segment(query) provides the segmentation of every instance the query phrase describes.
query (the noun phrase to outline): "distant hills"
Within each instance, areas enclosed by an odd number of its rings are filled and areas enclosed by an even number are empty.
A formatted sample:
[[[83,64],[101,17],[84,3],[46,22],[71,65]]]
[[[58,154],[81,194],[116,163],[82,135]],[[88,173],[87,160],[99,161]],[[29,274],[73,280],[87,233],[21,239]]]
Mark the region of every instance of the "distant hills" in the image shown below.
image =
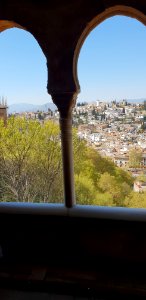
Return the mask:
[[[127,99],[127,102],[130,103],[140,103],[140,104],[144,103],[145,100],[146,102],[146,99],[145,98],[141,98],[139,99]]]
[[[55,111],[56,108],[57,110],[57,108],[54,103],[50,103],[52,102],[41,105],[36,105],[27,103],[23,103],[13,104],[8,107],[8,112],[9,114],[16,113],[31,112],[35,112],[40,111],[47,112],[49,108],[50,109],[53,111]]]
[[[8,112],[9,114],[16,113],[31,112],[35,112],[40,111],[47,112],[49,108],[50,109],[53,111],[55,111],[57,108],[54,103],[48,102],[48,103],[41,105],[36,105],[27,103],[23,103],[13,104],[8,107]],[[127,99],[127,102],[132,103],[143,103],[146,99],[144,98],[142,99]],[[94,103],[96,104],[95,100]]]

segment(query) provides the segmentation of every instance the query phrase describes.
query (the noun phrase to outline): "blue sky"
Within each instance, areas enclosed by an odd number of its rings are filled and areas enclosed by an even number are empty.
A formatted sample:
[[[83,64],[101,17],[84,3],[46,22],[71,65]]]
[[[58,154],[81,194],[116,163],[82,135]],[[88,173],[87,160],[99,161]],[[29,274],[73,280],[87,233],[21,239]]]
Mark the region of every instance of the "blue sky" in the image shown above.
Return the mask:
[[[103,100],[124,99],[146,98],[146,29],[144,25],[132,18],[116,16],[108,19],[100,24],[92,31],[83,44],[79,57],[78,64],[78,75],[81,88],[81,92],[78,97],[78,101],[94,101],[98,99]],[[0,96],[6,97],[9,105],[13,103],[20,103],[24,102],[42,104],[51,100],[46,88],[47,82],[47,75],[46,60],[38,44],[31,34],[25,31],[18,29],[12,29],[4,31],[0,35]]]

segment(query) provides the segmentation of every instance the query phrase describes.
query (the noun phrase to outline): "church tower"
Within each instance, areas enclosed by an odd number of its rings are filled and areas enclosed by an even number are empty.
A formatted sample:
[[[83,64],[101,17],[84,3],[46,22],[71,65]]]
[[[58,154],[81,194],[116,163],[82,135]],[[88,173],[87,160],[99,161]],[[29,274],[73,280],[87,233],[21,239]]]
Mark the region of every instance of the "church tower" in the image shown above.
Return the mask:
[[[7,104],[6,99],[5,101],[3,97],[0,101],[0,119],[3,119],[4,121],[5,126],[7,122],[7,107],[8,109]]]

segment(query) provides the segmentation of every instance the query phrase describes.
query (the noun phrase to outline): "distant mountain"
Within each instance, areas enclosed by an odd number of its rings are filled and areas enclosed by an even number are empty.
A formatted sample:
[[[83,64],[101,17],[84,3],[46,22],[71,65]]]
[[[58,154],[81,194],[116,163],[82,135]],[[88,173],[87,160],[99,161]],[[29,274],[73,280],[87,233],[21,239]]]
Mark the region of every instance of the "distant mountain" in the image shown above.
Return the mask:
[[[51,103],[47,103],[42,105],[37,105],[26,103],[20,103],[18,104],[13,104],[8,107],[8,113],[10,114],[15,113],[32,112],[42,111],[47,112],[49,108],[50,109],[53,111],[56,111],[54,110],[58,108],[54,105],[56,104]]]
[[[130,103],[140,103],[140,104],[144,103],[145,100],[146,102],[146,98],[142,98],[138,99],[127,99],[127,102]]]

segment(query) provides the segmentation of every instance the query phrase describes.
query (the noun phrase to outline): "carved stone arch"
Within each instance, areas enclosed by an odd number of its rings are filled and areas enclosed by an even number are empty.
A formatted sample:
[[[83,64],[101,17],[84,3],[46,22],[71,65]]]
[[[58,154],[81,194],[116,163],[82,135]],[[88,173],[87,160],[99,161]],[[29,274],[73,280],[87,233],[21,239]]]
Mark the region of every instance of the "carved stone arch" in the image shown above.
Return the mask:
[[[78,86],[79,84],[77,70],[78,59],[80,51],[85,40],[92,30],[102,22],[106,20],[108,18],[118,15],[126,16],[128,17],[135,18],[146,26],[146,14],[145,14],[139,10],[136,9],[128,6],[118,5],[105,9],[105,11],[95,16],[87,25],[80,36],[80,38],[79,38],[75,49],[73,63],[73,70],[75,81],[78,82]]]
[[[0,32],[5,31],[3,30],[14,28],[18,28],[26,30],[27,29],[23,28],[24,27],[20,25],[15,22],[6,20],[0,20]]]
[[[63,42],[59,48],[57,44],[56,46],[57,40],[52,38],[52,43],[53,44],[49,45],[48,41],[51,37],[49,34],[45,36],[46,31],[41,30],[37,27],[37,23],[33,22],[28,22],[26,25],[27,29],[24,27],[13,21],[4,20],[0,20],[0,32],[12,28],[19,28],[27,31],[31,33],[36,40],[40,46],[42,50],[45,55],[47,61],[48,81],[48,91],[51,95],[54,102],[57,106],[60,112],[60,124],[61,132],[62,148],[62,152],[64,176],[64,193],[65,203],[67,207],[71,207],[75,202],[74,182],[73,169],[73,160],[72,137],[72,122],[71,113],[73,104],[75,103],[76,85],[72,76],[72,60],[73,56],[70,51],[63,51],[64,46]]]

